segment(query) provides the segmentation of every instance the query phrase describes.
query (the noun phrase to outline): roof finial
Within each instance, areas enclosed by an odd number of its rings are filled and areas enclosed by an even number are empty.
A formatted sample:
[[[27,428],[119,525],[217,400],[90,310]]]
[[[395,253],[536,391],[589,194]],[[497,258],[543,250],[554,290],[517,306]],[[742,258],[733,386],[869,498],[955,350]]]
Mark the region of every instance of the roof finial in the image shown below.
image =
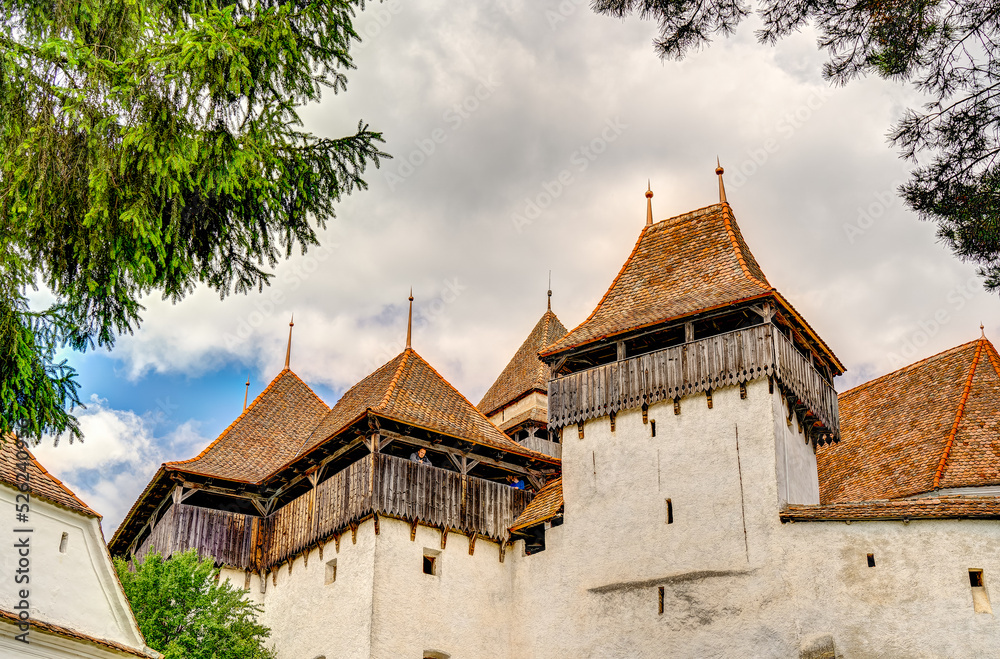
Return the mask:
[[[548,298],[548,310],[551,311],[551,299],[552,295],[551,280],[551,269],[549,272],[549,281],[547,294]]]
[[[727,203],[726,195],[724,186],[723,177],[724,170],[717,155],[717,167],[715,171],[719,178],[719,191],[720,203]]]
[[[647,210],[646,227],[653,225],[653,217],[652,213],[651,200],[653,196],[648,178],[647,183],[647,190],[645,194],[647,201]]]
[[[294,326],[294,314],[292,314],[291,319],[289,325],[289,334],[288,343],[286,351],[286,356],[285,363],[284,367],[286,370],[290,368],[290,356],[292,337],[292,329]]]
[[[412,320],[412,304],[414,299],[412,293],[412,288],[411,286],[409,298],[409,310],[407,330],[406,343],[406,348],[411,349]]]
[[[248,372],[248,378],[247,376],[245,395],[243,409],[245,411],[247,407],[248,395],[250,383],[250,377]]]
[[[983,323],[981,322],[980,328],[981,330],[981,338],[985,338],[985,331]]]

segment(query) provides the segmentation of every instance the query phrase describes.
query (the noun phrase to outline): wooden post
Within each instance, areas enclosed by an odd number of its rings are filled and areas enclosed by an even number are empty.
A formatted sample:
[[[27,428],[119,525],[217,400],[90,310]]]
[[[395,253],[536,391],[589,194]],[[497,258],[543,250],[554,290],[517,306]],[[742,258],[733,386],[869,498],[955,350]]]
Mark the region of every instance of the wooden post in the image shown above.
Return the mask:
[[[617,360],[621,361],[626,359],[626,347],[624,341],[619,341],[616,343],[617,351]]]

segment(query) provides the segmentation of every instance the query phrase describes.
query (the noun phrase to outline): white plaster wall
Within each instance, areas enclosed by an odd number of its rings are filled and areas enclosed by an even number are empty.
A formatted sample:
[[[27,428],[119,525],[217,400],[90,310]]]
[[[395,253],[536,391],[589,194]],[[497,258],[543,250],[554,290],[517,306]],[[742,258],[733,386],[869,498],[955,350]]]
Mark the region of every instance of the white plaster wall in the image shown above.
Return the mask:
[[[673,417],[672,403],[651,406],[648,418],[657,421],[657,438],[651,438],[638,410],[619,413],[614,435],[607,418],[587,422],[583,441],[571,427],[564,435],[565,524],[546,531],[546,551],[524,557],[521,542],[513,554],[515,610],[509,657],[798,657],[804,642],[830,633],[842,658],[909,657],[1000,657],[1000,629],[993,614],[974,614],[968,568],[983,569],[988,593],[1000,593],[1000,524],[987,521],[942,521],[781,524],[778,515],[781,500],[813,496],[809,454],[795,424],[788,428],[779,396],[770,394],[765,380],[749,384],[747,400],[741,400],[736,387],[713,392],[714,408],[709,411],[703,394],[682,399],[682,415]],[[676,522],[665,529],[655,504],[670,492]],[[658,612],[658,587],[664,587],[664,614]],[[739,469],[735,462],[735,428],[739,429]],[[739,483],[741,475],[745,517],[740,514]],[[866,554],[875,553],[876,568],[867,568]]]
[[[35,659],[121,659],[126,656],[119,651],[89,643],[35,630],[30,631],[28,644],[16,640],[15,636],[21,633],[14,624],[0,620],[0,658]]]
[[[513,575],[508,562],[499,563],[499,544],[478,538],[473,556],[469,554],[469,538],[456,532],[449,533],[445,549],[441,551],[441,533],[437,530],[418,525],[415,541],[410,542],[410,525],[398,520],[383,518],[375,552],[375,570],[374,615],[371,658],[376,659],[420,659],[427,650],[443,652],[453,658],[503,657],[508,643],[512,615],[519,613],[513,598]],[[440,551],[437,576],[424,574],[422,570],[424,548]]]
[[[0,519],[5,520],[0,547],[0,577],[4,585],[0,590],[0,608],[13,612],[20,599],[19,592],[23,587],[28,589],[31,616],[37,619],[64,626],[88,635],[117,642],[138,649],[144,646],[133,616],[115,575],[97,519],[66,510],[36,498],[31,498],[28,524],[14,522],[17,490],[5,484],[0,484]],[[18,584],[14,582],[20,556],[14,545],[22,537],[30,537],[30,583]],[[58,551],[63,532],[69,534],[65,554]],[[31,528],[32,533],[14,533],[14,528]]]
[[[265,607],[260,620],[271,629],[271,643],[276,647],[279,659],[313,659],[321,655],[331,659],[342,657],[371,657],[372,603],[376,538],[373,521],[369,520],[358,526],[356,545],[349,530],[341,536],[339,553],[332,538],[324,547],[321,561],[318,548],[309,551],[308,567],[302,556],[295,559],[290,570],[288,563],[277,569],[277,583],[268,575],[265,592],[261,595],[259,577],[252,577],[249,592],[253,599]],[[326,562],[337,559],[336,582],[325,584]],[[238,585],[245,583],[244,573],[238,572],[229,578]]]
[[[806,442],[806,437],[794,415],[789,424],[787,407],[779,396],[775,395],[772,399],[775,443],[775,462],[779,503],[783,508],[785,504],[820,504],[820,496],[817,463],[815,449],[811,442]]]
[[[509,419],[513,418],[520,414],[535,408],[540,408],[547,411],[547,395],[537,392],[533,392],[523,398],[488,417],[489,420],[498,425]]]

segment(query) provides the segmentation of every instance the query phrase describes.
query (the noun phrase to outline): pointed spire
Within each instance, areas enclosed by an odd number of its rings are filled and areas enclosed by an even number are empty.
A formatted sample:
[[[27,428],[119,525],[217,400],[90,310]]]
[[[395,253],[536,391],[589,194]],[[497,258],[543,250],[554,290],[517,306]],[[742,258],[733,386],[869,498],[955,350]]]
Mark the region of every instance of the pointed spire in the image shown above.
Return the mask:
[[[412,288],[411,286],[409,298],[409,310],[407,330],[406,343],[406,348],[411,349],[412,320],[412,304],[414,299],[412,293]]]
[[[551,269],[549,272],[549,282],[547,294],[548,300],[548,305],[547,307],[548,311],[551,311],[551,299],[552,295],[551,282]]]
[[[985,331],[983,323],[981,322],[980,328],[981,330],[981,338],[985,339]]]
[[[243,409],[245,411],[247,407],[248,397],[250,382],[250,377],[248,373],[246,385]]]
[[[650,184],[648,179],[647,184],[647,190],[645,194],[647,201],[647,208],[646,227],[653,225],[653,217],[652,213],[651,200],[653,195]]]
[[[286,370],[290,368],[290,357],[292,338],[292,329],[294,326],[294,314],[292,314],[291,319],[289,325],[289,334],[287,347],[286,352],[286,357],[284,367]]]
[[[717,167],[715,171],[718,176],[719,180],[719,199],[720,203],[727,203],[726,195],[724,186],[723,177],[724,170],[717,155]]]

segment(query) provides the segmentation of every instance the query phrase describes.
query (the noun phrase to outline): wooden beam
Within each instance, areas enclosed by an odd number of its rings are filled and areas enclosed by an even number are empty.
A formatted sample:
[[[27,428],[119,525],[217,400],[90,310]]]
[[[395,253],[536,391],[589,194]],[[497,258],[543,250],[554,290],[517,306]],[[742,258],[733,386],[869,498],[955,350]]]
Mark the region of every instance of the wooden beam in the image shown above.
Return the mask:
[[[357,447],[364,442],[363,436],[358,436],[319,462],[319,466],[324,467]],[[306,474],[300,474],[282,485],[275,491],[272,497],[277,497],[286,492],[303,479],[306,478]]]
[[[465,457],[464,453],[458,449],[409,436],[383,430],[383,434],[394,437],[403,443],[416,446],[459,457]],[[524,475],[528,475],[528,468],[519,466],[511,463],[482,456],[477,454],[476,458],[479,462],[502,469]],[[489,446],[489,450],[498,450]]]

